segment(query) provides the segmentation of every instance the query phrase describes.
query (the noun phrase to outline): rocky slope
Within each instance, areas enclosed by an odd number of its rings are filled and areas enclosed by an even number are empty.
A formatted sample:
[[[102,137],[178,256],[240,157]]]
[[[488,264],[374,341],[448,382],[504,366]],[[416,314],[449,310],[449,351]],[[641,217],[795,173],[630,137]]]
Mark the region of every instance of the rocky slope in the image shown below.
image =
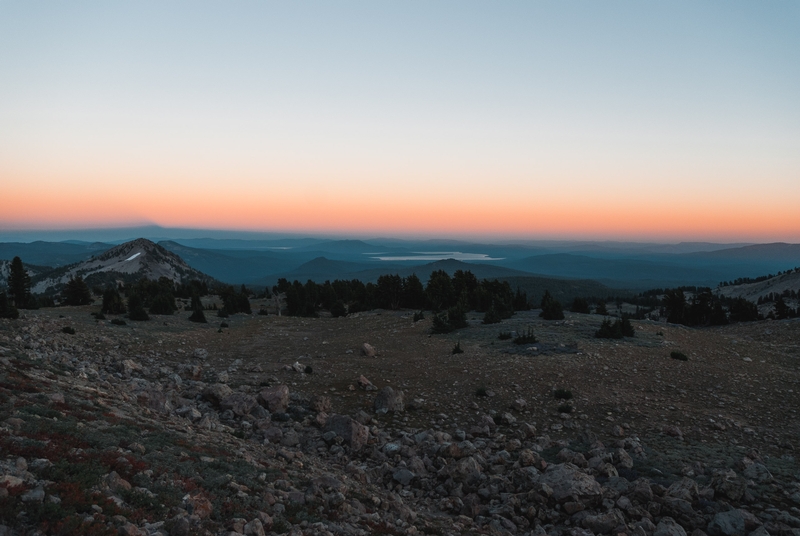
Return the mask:
[[[548,323],[523,315],[500,328],[534,325],[542,340],[534,347],[497,347],[489,337],[499,326],[472,325],[457,335],[468,350],[457,357],[450,353],[454,338],[428,336],[428,322],[413,323],[406,312],[384,312],[339,319],[306,319],[234,315],[228,328],[191,325],[179,316],[123,326],[90,319],[88,307],[25,312],[22,319],[0,322],[0,534],[248,535],[488,534],[685,536],[800,535],[800,472],[793,453],[797,439],[797,336],[800,322],[768,322],[703,331],[652,323],[637,324],[637,339],[608,344],[584,336],[600,319],[587,315],[570,315],[564,322]],[[751,383],[770,390],[731,396],[732,387],[715,378],[718,366],[746,390]],[[694,347],[687,363],[658,359],[669,347]],[[570,413],[552,396],[558,386],[575,390]],[[699,375],[721,383],[706,392]]]
[[[779,295],[786,291],[800,292],[800,268],[759,282],[721,287],[716,289],[717,293],[724,296],[734,298],[741,297],[753,302],[772,293]]]
[[[190,267],[179,257],[147,239],[137,239],[114,247],[85,261],[58,268],[32,279],[32,293],[47,293],[59,288],[68,282],[70,278],[81,276],[90,285],[103,285],[117,281],[130,282],[144,278],[156,280],[163,276],[175,282],[187,282],[193,279],[212,282],[210,277]]]

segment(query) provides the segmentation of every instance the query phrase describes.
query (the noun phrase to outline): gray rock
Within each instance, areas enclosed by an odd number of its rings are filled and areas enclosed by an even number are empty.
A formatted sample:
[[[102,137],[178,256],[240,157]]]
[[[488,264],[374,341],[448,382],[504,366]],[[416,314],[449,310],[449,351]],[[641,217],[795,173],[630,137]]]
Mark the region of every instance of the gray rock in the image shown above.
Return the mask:
[[[399,390],[395,390],[391,387],[385,385],[378,393],[374,402],[374,409],[377,413],[400,412],[404,411],[404,393]]]
[[[45,497],[45,493],[43,487],[40,486],[28,491],[20,496],[20,500],[23,502],[42,502]]]
[[[354,451],[360,450],[368,440],[369,434],[368,428],[349,417],[341,415],[332,415],[328,417],[325,426],[325,430],[334,432],[339,436],[343,438],[345,443]]]
[[[265,536],[265,531],[262,523],[260,519],[256,518],[248,522],[244,527],[244,532],[245,536]]]
[[[215,405],[219,405],[220,401],[233,393],[232,389],[227,385],[223,383],[215,383],[205,387],[202,392],[202,397],[208,401]]]
[[[739,501],[742,497],[746,489],[746,481],[737,475],[735,471],[729,469],[717,471],[713,476],[711,482],[711,486],[717,493],[734,501]]]
[[[288,385],[282,384],[277,386],[266,388],[261,391],[258,396],[258,402],[265,407],[272,413],[281,412],[285,412],[288,407],[290,396]]]
[[[559,502],[574,501],[586,504],[598,503],[602,498],[602,489],[599,483],[591,476],[584,473],[574,465],[567,463],[548,466],[546,471],[539,478],[540,483],[546,484],[552,488],[554,499]]]
[[[219,400],[219,405],[222,410],[231,410],[236,415],[241,417],[248,414],[257,404],[256,398],[251,395],[243,393],[233,393]]]
[[[413,472],[404,468],[402,468],[393,473],[393,479],[399,483],[404,486],[409,485],[416,476]]]
[[[666,516],[660,520],[652,536],[686,536],[686,532],[683,527],[678,524],[673,518]]]
[[[743,514],[737,510],[731,510],[729,511],[717,513],[707,527],[708,534],[712,536],[745,536],[745,520]]]
[[[361,355],[368,357],[375,357],[377,356],[377,352],[375,348],[371,345],[367,343],[363,343],[361,350]]]
[[[625,524],[625,518],[622,512],[615,508],[608,512],[595,515],[589,515],[584,518],[582,523],[584,527],[596,534],[603,534],[610,533],[614,528]]]
[[[761,463],[756,462],[747,466],[742,473],[745,478],[753,480],[758,483],[768,483],[773,481],[774,477],[767,468]]]

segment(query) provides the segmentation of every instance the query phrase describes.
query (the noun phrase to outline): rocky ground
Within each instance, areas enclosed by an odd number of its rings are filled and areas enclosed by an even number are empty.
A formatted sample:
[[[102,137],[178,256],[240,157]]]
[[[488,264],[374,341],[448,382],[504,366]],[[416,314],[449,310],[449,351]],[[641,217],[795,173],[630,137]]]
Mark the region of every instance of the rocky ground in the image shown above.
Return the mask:
[[[476,314],[467,328],[448,335],[430,335],[430,318],[414,323],[410,311],[380,311],[333,319],[238,315],[203,326],[186,322],[187,313],[119,326],[90,316],[95,307],[25,310],[19,320],[0,320],[0,534],[119,534],[130,535],[249,534],[621,534],[643,536],[800,534],[800,472],[794,450],[799,447],[800,321],[769,321],[710,329],[693,329],[650,321],[634,322],[636,337],[618,342],[593,338],[602,317],[569,313],[564,321],[542,321],[533,311],[487,327]],[[515,345],[512,338],[531,329],[539,341]],[[682,352],[688,360],[671,359],[672,351]],[[457,342],[464,353],[451,353]]]

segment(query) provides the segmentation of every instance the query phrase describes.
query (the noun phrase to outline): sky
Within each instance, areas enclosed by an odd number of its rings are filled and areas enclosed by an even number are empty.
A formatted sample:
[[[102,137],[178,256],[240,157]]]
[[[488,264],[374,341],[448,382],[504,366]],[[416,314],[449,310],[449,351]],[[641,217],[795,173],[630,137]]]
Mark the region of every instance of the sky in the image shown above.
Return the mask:
[[[46,2],[0,1],[0,231],[113,227],[136,225],[375,236],[753,242],[800,241],[800,3],[793,1],[559,2],[393,2]]]

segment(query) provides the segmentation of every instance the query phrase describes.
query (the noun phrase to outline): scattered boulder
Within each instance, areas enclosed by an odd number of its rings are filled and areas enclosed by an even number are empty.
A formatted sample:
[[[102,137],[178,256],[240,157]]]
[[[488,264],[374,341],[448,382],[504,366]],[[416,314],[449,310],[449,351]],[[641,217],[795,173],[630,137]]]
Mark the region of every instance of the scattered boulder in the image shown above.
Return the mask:
[[[241,417],[250,413],[258,403],[254,396],[243,393],[233,393],[220,400],[219,405],[221,410],[231,410],[236,415]]]
[[[290,395],[288,386],[283,384],[266,388],[260,391],[258,397],[258,402],[272,413],[285,412],[289,405]]]
[[[592,477],[583,472],[575,465],[568,463],[549,466],[543,475],[539,477],[538,481],[549,486],[553,491],[553,497],[557,502],[576,501],[589,505],[599,502],[602,498],[602,489],[599,483]]]
[[[339,415],[330,415],[326,421],[325,430],[333,432],[344,440],[344,441],[352,450],[357,451],[361,449],[367,442],[369,435],[368,428],[347,416]]]
[[[216,384],[207,385],[202,392],[202,397],[206,400],[215,405],[218,406],[221,400],[233,393],[233,390],[227,385],[223,383],[214,383]]]
[[[356,382],[359,388],[362,390],[370,391],[377,390],[377,387],[369,380],[364,376],[360,375]]]
[[[400,412],[404,411],[404,395],[403,391],[393,389],[392,387],[386,386],[378,392],[373,404],[375,412],[384,414],[390,412]]]
[[[377,356],[377,352],[375,348],[373,346],[368,343],[364,343],[361,348],[361,355],[367,357],[375,357]]]
[[[707,533],[711,536],[745,536],[746,532],[745,527],[745,519],[740,510],[731,510],[717,513],[707,527]]]
[[[685,529],[672,518],[668,516],[663,516],[659,522],[652,536],[687,536]]]

